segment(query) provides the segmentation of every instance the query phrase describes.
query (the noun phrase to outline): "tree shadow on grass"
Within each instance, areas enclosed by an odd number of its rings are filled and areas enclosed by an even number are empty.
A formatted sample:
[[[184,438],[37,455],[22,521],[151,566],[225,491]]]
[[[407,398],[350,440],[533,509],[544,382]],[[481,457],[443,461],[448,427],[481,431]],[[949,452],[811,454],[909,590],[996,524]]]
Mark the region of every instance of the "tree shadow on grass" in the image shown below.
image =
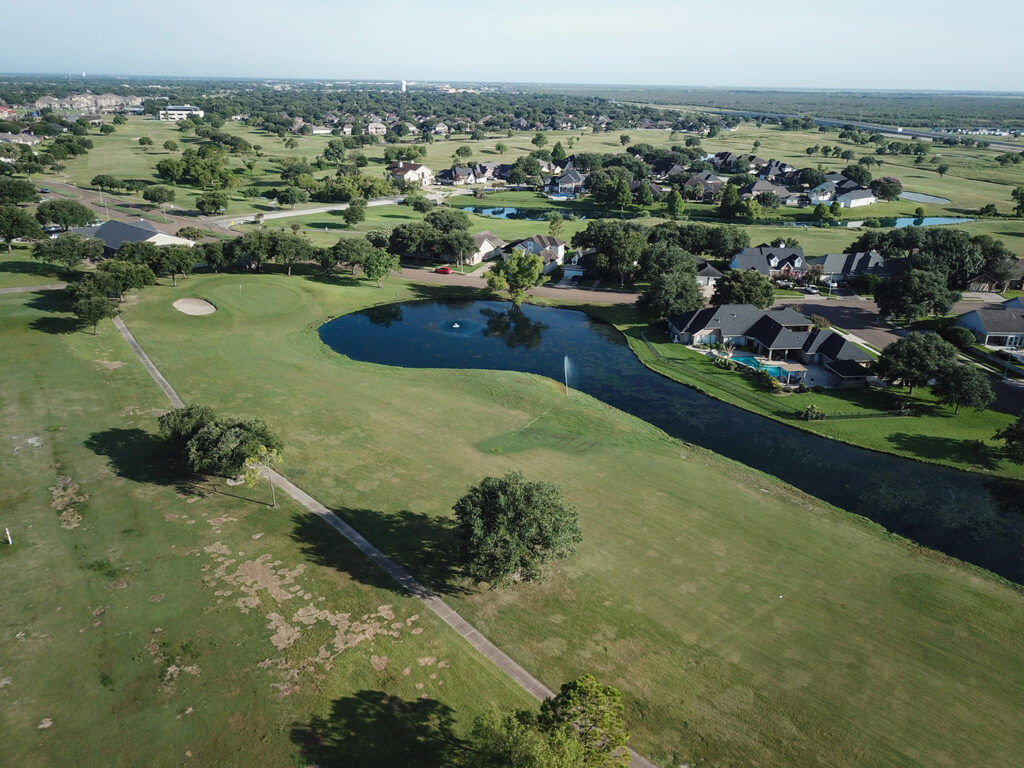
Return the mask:
[[[22,274],[38,276],[42,278],[64,279],[66,273],[64,269],[58,266],[37,261],[12,261],[0,261],[0,272],[16,274]]]
[[[86,328],[76,317],[66,317],[44,316],[35,318],[28,326],[33,330],[39,331],[50,334],[60,335],[73,333]]]
[[[942,461],[951,461],[990,470],[997,469],[1003,453],[997,448],[978,440],[962,439],[895,433],[886,439],[898,449],[921,458]]]
[[[192,485],[185,477],[170,445],[158,436],[137,428],[112,428],[99,432],[94,432],[85,440],[84,445],[98,455],[107,457],[110,465],[117,476],[137,482],[164,485]]]
[[[343,508],[334,510],[337,515],[382,552],[401,566],[420,583],[441,594],[456,594],[469,591],[465,585],[459,583],[460,571],[457,555],[457,542],[453,527],[449,521],[405,510],[394,513],[385,513],[373,510]],[[362,583],[405,594],[405,588],[389,574],[360,552],[315,514],[303,514],[293,517],[295,525],[291,538],[302,546],[304,553],[319,564],[344,572]]]
[[[84,326],[77,318],[69,315],[71,308],[71,303],[65,290],[57,291],[39,291],[32,293],[26,302],[27,306],[33,309],[60,315],[61,316],[45,316],[34,318],[28,326],[34,330],[52,334],[68,334],[81,330]]]
[[[453,731],[455,713],[447,706],[430,698],[407,701],[380,691],[362,690],[352,696],[334,700],[329,717],[315,717],[307,724],[294,724],[291,731],[291,740],[300,748],[303,764],[314,764],[324,768],[382,768],[386,766],[401,766],[405,768],[439,768],[456,764],[463,744]]]

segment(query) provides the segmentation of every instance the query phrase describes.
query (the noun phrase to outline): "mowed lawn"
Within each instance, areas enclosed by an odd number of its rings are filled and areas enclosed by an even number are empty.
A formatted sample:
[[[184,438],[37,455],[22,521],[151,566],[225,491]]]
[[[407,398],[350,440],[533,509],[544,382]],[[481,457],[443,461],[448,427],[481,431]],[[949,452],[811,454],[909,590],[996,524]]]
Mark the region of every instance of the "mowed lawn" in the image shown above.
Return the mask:
[[[1024,597],[994,577],[919,551],[875,526],[798,492],[778,481],[668,437],[649,425],[544,378],[507,372],[410,370],[353,362],[321,345],[315,329],[324,320],[370,304],[433,296],[431,287],[391,279],[383,289],[345,277],[324,283],[300,276],[201,276],[148,290],[125,314],[142,345],[186,400],[213,404],[228,412],[265,418],[286,436],[285,473],[438,590],[486,634],[551,687],[586,671],[624,690],[635,747],[661,765],[1016,766],[1024,736],[1018,706],[1024,695]],[[449,569],[451,505],[472,482],[513,469],[560,483],[580,510],[584,539],[578,555],[555,568],[548,583],[491,592],[468,585]],[[187,318],[170,307],[174,298],[204,297],[219,307],[214,315]],[[296,524],[291,535],[303,539],[318,529]]]
[[[299,750],[324,741],[318,759],[336,765],[379,745],[381,764],[401,764],[401,755],[449,719],[454,736],[464,736],[479,711],[529,706],[531,700],[422,605],[413,600],[328,527],[279,493],[280,509],[270,509],[268,485],[229,487],[220,482],[184,483],[170,468],[171,456],[155,434],[156,418],[168,404],[110,322],[101,323],[99,335],[73,331],[53,295],[0,296],[2,338],[0,418],[0,528],[9,527],[15,544],[0,543],[0,575],[5,591],[0,619],[0,721],[4,735],[4,766],[271,766],[312,764]],[[335,724],[311,733],[310,723],[319,716]]]

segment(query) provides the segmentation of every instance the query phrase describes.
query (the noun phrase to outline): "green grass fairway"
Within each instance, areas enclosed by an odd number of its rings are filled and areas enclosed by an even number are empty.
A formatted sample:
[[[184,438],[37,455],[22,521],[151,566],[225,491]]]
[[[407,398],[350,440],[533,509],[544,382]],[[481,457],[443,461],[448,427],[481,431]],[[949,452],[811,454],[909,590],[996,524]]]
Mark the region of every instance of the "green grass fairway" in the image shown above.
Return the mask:
[[[283,471],[425,581],[439,589],[493,640],[550,686],[587,671],[624,690],[635,746],[662,765],[923,766],[1014,766],[1024,737],[1018,703],[1024,699],[1024,597],[988,574],[947,562],[772,479],[684,443],[580,393],[567,399],[560,385],[545,378],[505,372],[405,370],[350,361],[321,345],[315,329],[323,320],[371,304],[434,295],[436,288],[391,280],[381,289],[342,276],[327,283],[295,276],[200,276],[150,289],[126,311],[127,321],[154,361],[186,400],[214,404],[227,412],[264,418],[284,433],[287,447]],[[500,591],[477,591],[451,574],[443,554],[451,551],[450,507],[471,482],[512,469],[560,483],[581,512],[584,540],[578,556],[556,567],[549,582]],[[318,578],[348,580],[355,563],[322,555],[322,528],[299,522],[289,534],[339,574],[317,569]],[[249,557],[255,551],[244,537],[267,529],[260,510],[227,525]],[[201,296],[219,307],[214,315],[190,318],[171,309],[174,298]],[[100,356],[83,335],[59,350],[87,367]],[[252,629],[253,658],[269,656],[262,617]],[[106,422],[128,404],[150,409],[157,405],[138,395],[105,408]],[[125,481],[131,492],[155,498],[162,490],[148,483]],[[116,604],[101,581],[87,606]],[[121,555],[92,549],[84,558],[124,562]],[[472,685],[494,700],[499,695],[481,675]],[[158,579],[135,592],[172,591]],[[218,612],[202,625],[220,638]],[[198,554],[181,568],[198,569],[208,561]],[[225,604],[229,623],[249,621]],[[167,538],[180,534],[181,526],[167,524]],[[147,381],[137,381],[139,392],[153,393]],[[210,521],[199,519],[194,529],[209,530]],[[103,376],[135,374],[129,367]],[[302,560],[281,557],[291,568]]]
[[[168,451],[154,433],[156,417],[168,403],[109,321],[101,324],[99,336],[71,331],[53,295],[0,296],[2,335],[0,421],[0,529],[10,527],[15,545],[0,544],[0,575],[5,593],[0,619],[0,722],[4,731],[3,764],[25,766],[300,766],[314,761],[298,756],[312,718],[356,718],[366,742],[411,746],[428,710],[452,715],[455,734],[464,735],[475,713],[490,707],[528,706],[531,699],[329,528],[278,493],[281,509],[268,509],[269,488],[228,487],[221,483],[181,484],[168,467]],[[335,762],[353,751],[351,741],[336,746]]]

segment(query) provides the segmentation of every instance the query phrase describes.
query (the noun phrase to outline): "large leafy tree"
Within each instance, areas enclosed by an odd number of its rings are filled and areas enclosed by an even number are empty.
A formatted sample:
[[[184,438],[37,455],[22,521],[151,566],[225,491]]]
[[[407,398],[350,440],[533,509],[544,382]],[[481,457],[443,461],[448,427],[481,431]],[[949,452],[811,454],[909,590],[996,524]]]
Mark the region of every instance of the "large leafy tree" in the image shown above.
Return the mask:
[[[65,232],[75,226],[84,226],[93,219],[93,212],[88,208],[74,200],[55,200],[41,203],[38,207],[35,215],[38,222],[45,225],[51,223],[58,225]]]
[[[1015,421],[994,434],[994,438],[1000,440],[1004,441],[1004,451],[1011,460],[1019,464],[1024,464],[1024,412]]]
[[[990,405],[994,398],[988,377],[985,373],[971,365],[957,364],[950,367],[938,375],[933,391],[943,403],[953,405],[957,415],[961,406],[966,406],[982,412]]]
[[[469,738],[463,765],[467,768],[479,768],[483,766],[490,768],[586,768],[585,755],[582,744],[566,729],[546,730],[541,728],[534,713],[527,711],[505,714],[492,711],[477,718]]]
[[[926,384],[931,379],[938,376],[956,364],[957,349],[936,334],[928,333],[906,335],[888,346],[881,353],[876,368],[879,377],[893,383],[897,383],[908,386],[911,395],[915,386]]]
[[[161,247],[161,269],[172,276],[172,285],[176,286],[176,275],[181,274],[183,278],[190,275],[197,261],[197,254],[195,248],[183,245],[170,245]]]
[[[948,289],[946,277],[940,272],[911,268],[895,278],[884,280],[877,287],[874,294],[879,313],[883,317],[894,317],[903,318],[909,321],[926,314],[939,315],[947,314],[960,298],[960,294]]]
[[[100,280],[114,293],[122,300],[125,293],[130,290],[136,290],[155,284],[156,279],[153,271],[147,264],[135,264],[119,260],[112,260],[100,263],[96,271],[96,277]]]
[[[667,317],[671,315],[698,309],[704,306],[704,295],[697,281],[694,266],[687,268],[683,263],[669,271],[658,274],[652,279],[649,287],[644,291],[639,300],[640,306],[659,317]],[[691,256],[690,263],[694,263]]]
[[[91,324],[93,328],[92,334],[96,335],[99,322],[104,319],[115,317],[119,311],[116,305],[106,296],[91,292],[87,292],[80,295],[73,304],[72,310],[77,319],[84,324]]]
[[[453,505],[458,528],[460,556],[466,571],[473,579],[499,585],[517,581],[542,580],[549,562],[572,555],[581,539],[577,510],[563,500],[560,488],[548,481],[528,481],[520,472],[511,472],[501,477],[486,477]]]
[[[1014,211],[1015,215],[1019,217],[1024,217],[1024,185],[1018,185],[1011,193],[1011,199],[1015,202]]]
[[[0,209],[0,236],[6,244],[10,254],[13,250],[12,244],[15,239],[37,239],[43,236],[40,226],[29,213],[13,205],[2,205]]]
[[[252,459],[268,451],[279,454],[283,447],[282,442],[266,423],[259,420],[229,421],[214,420],[202,426],[184,447],[184,458],[189,470],[198,474],[216,474],[230,477],[241,474]]]
[[[35,202],[38,198],[38,194],[34,185],[29,181],[18,179],[0,178],[0,205],[12,205],[20,203]]]
[[[364,273],[368,278],[376,280],[378,288],[382,287],[382,281],[392,273],[400,269],[400,260],[398,256],[379,248],[373,248],[362,257],[361,267]]]
[[[753,270],[730,270],[721,278],[717,282],[710,303],[717,306],[727,304],[750,304],[762,309],[766,309],[774,303],[774,289],[768,278]]]
[[[272,245],[268,258],[286,265],[288,276],[291,276],[293,266],[304,261],[309,261],[313,255],[313,246],[306,238],[301,235],[293,233],[274,233],[271,239]]]
[[[543,263],[539,255],[514,250],[506,259],[497,261],[487,273],[486,277],[488,288],[493,291],[508,291],[514,306],[522,305],[527,290],[541,284],[543,277],[542,273]]]
[[[624,768],[630,764],[631,757],[626,747],[629,737],[625,724],[624,709],[620,692],[613,687],[600,684],[592,675],[588,674],[562,685],[558,694],[542,703],[539,721],[542,727],[552,731],[562,731],[571,734],[583,748],[584,764],[589,768]]]
[[[103,256],[103,245],[101,241],[90,238],[86,238],[74,233],[63,233],[53,240],[47,239],[38,241],[33,248],[33,257],[43,262],[60,266],[69,274],[85,260],[97,261]]]
[[[228,196],[225,192],[219,191],[209,191],[197,197],[195,205],[197,210],[205,214],[211,215],[220,212],[226,208],[229,200]]]

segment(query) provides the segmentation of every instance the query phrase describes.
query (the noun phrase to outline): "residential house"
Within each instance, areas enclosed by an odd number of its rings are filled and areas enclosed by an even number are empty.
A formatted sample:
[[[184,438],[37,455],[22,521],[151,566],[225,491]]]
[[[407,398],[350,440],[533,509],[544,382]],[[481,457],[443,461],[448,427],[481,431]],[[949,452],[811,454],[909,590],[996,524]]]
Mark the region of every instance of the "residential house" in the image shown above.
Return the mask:
[[[744,154],[722,151],[715,154],[710,160],[711,164],[721,170],[725,170],[729,171],[737,168],[745,170],[757,170],[767,164],[767,161],[753,154]]]
[[[338,129],[340,134],[348,136],[352,135],[354,127],[352,123],[348,122],[345,123]]]
[[[502,248],[505,260],[515,252],[540,255],[543,263],[543,273],[547,274],[563,264],[566,247],[566,243],[557,237],[542,235],[536,235],[531,237],[512,241]]]
[[[384,136],[387,132],[387,126],[382,122],[378,120],[373,120],[366,125],[365,132],[366,134],[376,136]]]
[[[706,201],[713,199],[724,188],[728,181],[727,177],[718,175],[711,171],[703,171],[690,176],[683,185],[686,196],[692,198],[698,197]]]
[[[1024,303],[1018,297],[1004,302],[996,308],[987,308],[974,310],[960,316],[957,321],[959,325],[972,331],[979,342],[987,346],[1017,348],[1024,347]]]
[[[577,280],[581,279],[589,272],[594,271],[594,261],[597,253],[596,249],[591,249],[583,250],[581,249],[576,251],[570,256],[563,260],[563,277],[569,279],[576,278]]]
[[[159,120],[164,121],[179,121],[190,117],[203,118],[205,114],[204,110],[191,105],[169,105],[159,111],[158,116]]]
[[[29,133],[0,133],[0,143],[10,143],[23,144],[29,146],[35,146],[41,143],[42,139]]]
[[[423,164],[401,161],[396,161],[386,166],[386,175],[392,180],[400,180],[409,185],[425,187],[433,183],[434,174],[430,168]]]
[[[510,125],[512,129],[523,131],[532,129],[532,124],[522,117],[518,117],[511,121]]]
[[[769,160],[768,163],[761,167],[757,173],[758,178],[766,181],[780,183],[787,182],[796,169],[793,166],[783,161],[773,160]]]
[[[815,329],[811,320],[790,307],[761,310],[749,304],[712,307],[668,317],[669,332],[675,342],[687,344],[724,344],[730,346],[751,348],[771,361],[795,360],[805,364],[822,365],[832,376],[833,385],[842,387],[863,386],[870,374],[871,356],[830,329]]]
[[[794,206],[798,205],[801,194],[792,192],[785,187],[765,180],[759,179],[740,188],[739,192],[740,198],[744,200],[754,198],[763,193],[773,193],[779,198],[781,205]]]
[[[479,180],[476,176],[473,168],[453,166],[452,168],[443,170],[437,174],[436,178],[438,183],[447,185],[460,186],[477,183]]]
[[[586,177],[579,172],[573,169],[559,175],[545,178],[544,183],[544,191],[550,194],[579,194],[583,192],[586,182]]]
[[[853,280],[866,274],[872,274],[882,277],[890,276],[890,270],[886,259],[876,250],[865,252],[830,254],[806,259],[807,266],[821,266],[823,279],[838,283]]]
[[[476,246],[476,251],[467,258],[467,264],[478,264],[485,260],[496,257],[502,253],[502,249],[509,243],[488,230],[484,230],[473,235],[473,239]]]
[[[448,135],[452,131],[445,123],[441,122],[436,124],[431,128],[431,132],[436,135]]]
[[[872,191],[860,185],[839,173],[828,173],[823,183],[807,191],[807,195],[811,205],[828,204],[837,200],[843,208],[859,207],[877,202],[877,199]]]
[[[72,228],[72,232],[86,237],[98,239],[104,243],[104,255],[111,256],[126,242],[150,242],[158,246],[169,245],[183,245],[191,248],[196,244],[191,240],[162,233],[157,230],[147,221],[141,219],[136,222],[125,222],[114,220],[110,220],[96,227],[86,227]]]
[[[807,270],[807,264],[802,247],[788,247],[781,243],[776,245],[762,244],[758,246],[745,248],[734,257],[730,264],[730,269],[753,270],[771,279],[800,279]]]
[[[710,264],[705,259],[695,256],[697,271],[696,275],[698,284],[707,288],[713,288],[717,282],[723,275],[719,270]]]
[[[651,193],[652,198],[656,201],[661,198],[665,191],[663,187],[653,182],[645,180],[645,181],[634,180],[628,183],[629,189],[634,199],[638,196],[641,185],[646,185]]]

